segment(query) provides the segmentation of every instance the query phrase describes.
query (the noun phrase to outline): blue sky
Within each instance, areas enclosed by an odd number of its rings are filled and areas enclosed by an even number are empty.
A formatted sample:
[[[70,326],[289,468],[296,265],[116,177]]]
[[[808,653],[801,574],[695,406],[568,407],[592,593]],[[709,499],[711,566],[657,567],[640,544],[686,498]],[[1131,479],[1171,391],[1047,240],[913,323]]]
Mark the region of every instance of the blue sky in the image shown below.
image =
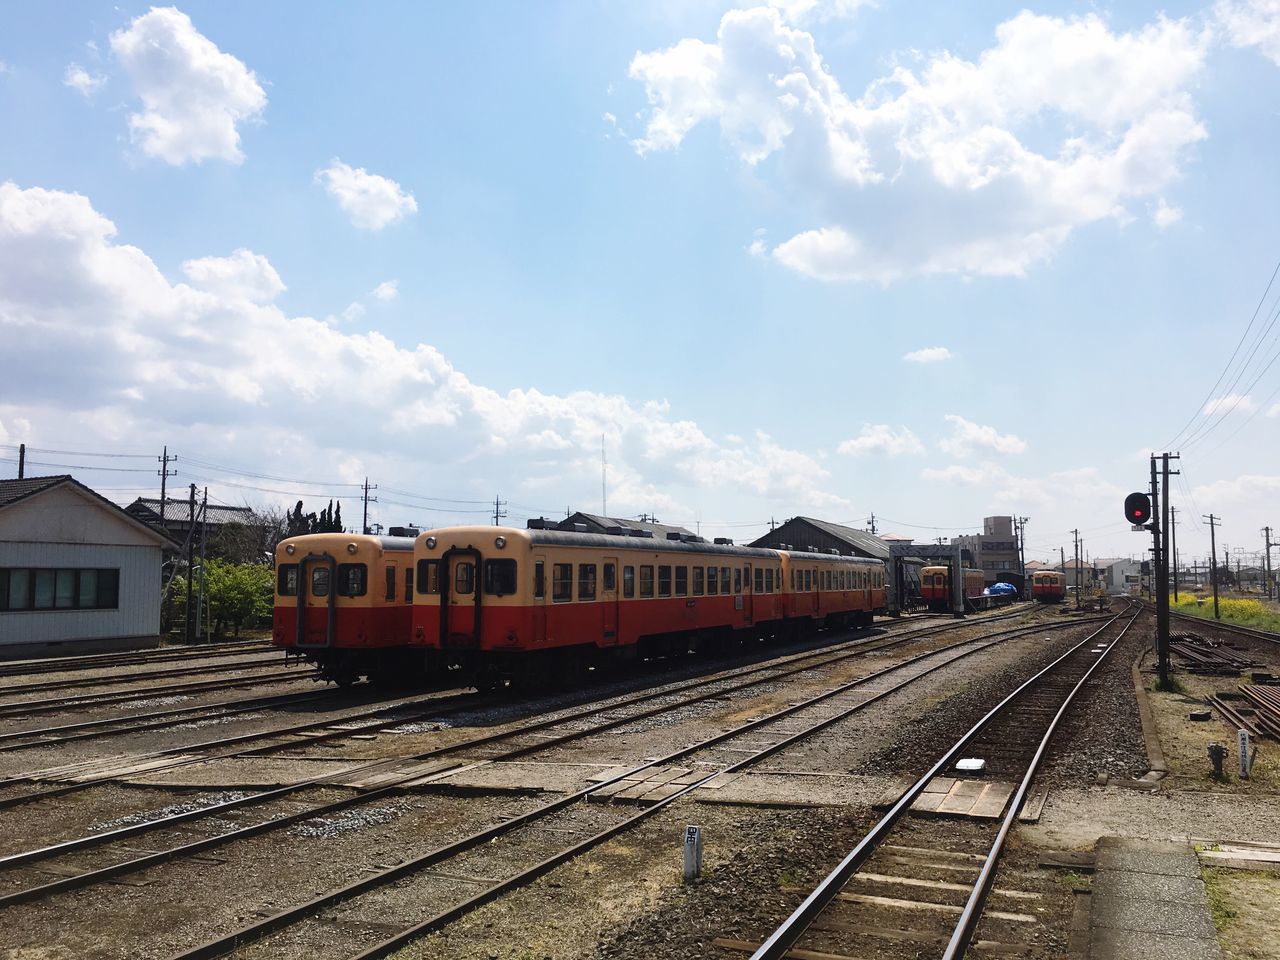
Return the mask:
[[[1234,390],[1235,369],[1215,388],[1280,256],[1275,220],[1280,7],[1274,0],[1168,4],[981,4],[777,0],[757,6],[694,2],[463,5],[8,5],[0,20],[0,470],[18,444],[85,455],[32,454],[32,460],[119,468],[72,472],[121,501],[154,486],[141,461],[88,453],[179,454],[177,485],[195,480],[225,503],[345,498],[366,474],[383,489],[374,520],[437,525],[474,519],[495,493],[510,501],[510,518],[600,505],[600,434],[607,438],[610,512],[658,517],[743,539],[794,513],[860,523],[874,510],[886,530],[926,538],[978,529],[985,514],[1026,514],[1031,556],[1050,556],[1079,527],[1093,556],[1138,553],[1147,545],[1122,523],[1119,501],[1146,481],[1146,454],[1192,423],[1175,500],[1186,515],[1223,514],[1220,542],[1253,551],[1280,486],[1280,364],[1253,380],[1280,343],[1269,321],[1275,289],[1250,335],[1268,332]],[[1206,552],[1207,528],[1188,521],[1179,544]]]

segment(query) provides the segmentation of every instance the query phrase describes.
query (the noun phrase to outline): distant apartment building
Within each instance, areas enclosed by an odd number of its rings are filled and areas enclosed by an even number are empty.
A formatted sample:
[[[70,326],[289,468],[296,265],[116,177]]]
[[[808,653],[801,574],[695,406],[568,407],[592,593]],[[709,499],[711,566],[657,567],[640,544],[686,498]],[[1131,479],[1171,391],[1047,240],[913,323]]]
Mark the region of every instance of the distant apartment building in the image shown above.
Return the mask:
[[[986,581],[990,584],[1005,579],[1007,575],[1021,576],[1022,571],[1019,559],[1018,541],[1014,529],[1014,518],[1010,516],[995,516],[983,518],[983,534],[960,536],[952,539],[973,554],[975,564],[984,572]]]

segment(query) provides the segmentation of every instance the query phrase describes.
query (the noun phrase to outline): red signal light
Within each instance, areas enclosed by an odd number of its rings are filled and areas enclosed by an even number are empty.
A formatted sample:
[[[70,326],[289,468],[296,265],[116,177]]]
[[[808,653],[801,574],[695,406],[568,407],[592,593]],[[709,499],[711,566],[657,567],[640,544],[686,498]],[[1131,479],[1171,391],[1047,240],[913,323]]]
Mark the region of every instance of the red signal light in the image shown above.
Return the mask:
[[[1125,516],[1132,525],[1139,526],[1143,525],[1149,520],[1151,513],[1151,500],[1147,494],[1136,492],[1126,496],[1124,507]]]

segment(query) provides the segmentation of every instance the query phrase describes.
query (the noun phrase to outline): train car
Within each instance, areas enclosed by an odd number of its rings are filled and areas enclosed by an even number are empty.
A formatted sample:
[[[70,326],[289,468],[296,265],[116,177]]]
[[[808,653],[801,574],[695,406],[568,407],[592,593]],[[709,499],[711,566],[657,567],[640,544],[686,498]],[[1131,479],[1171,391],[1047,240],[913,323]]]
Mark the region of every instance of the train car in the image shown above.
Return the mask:
[[[413,538],[334,533],[301,535],[283,540],[276,549],[276,579],[272,639],[274,645],[317,665],[324,678],[346,687],[363,676],[382,684],[424,675],[422,650],[412,646]]]
[[[938,612],[947,612],[952,610],[954,601],[950,579],[950,570],[949,566],[935,565],[924,567],[921,571],[921,595],[928,609]],[[984,597],[985,579],[983,571],[966,567],[962,572],[963,582],[963,592],[966,608],[971,609],[981,608],[988,605]]]
[[[1061,602],[1065,596],[1065,577],[1063,573],[1055,571],[1042,571],[1033,572],[1032,579],[1032,598],[1038,601],[1048,603],[1054,603]]]
[[[883,565],[878,561],[709,543],[700,538],[658,541],[651,537],[539,529],[464,527],[425,531],[416,541],[417,591],[414,600],[413,643],[428,650],[435,669],[458,670],[482,689],[512,682],[580,682],[591,667],[721,645],[735,638],[769,636],[825,624],[858,622],[884,610]]]

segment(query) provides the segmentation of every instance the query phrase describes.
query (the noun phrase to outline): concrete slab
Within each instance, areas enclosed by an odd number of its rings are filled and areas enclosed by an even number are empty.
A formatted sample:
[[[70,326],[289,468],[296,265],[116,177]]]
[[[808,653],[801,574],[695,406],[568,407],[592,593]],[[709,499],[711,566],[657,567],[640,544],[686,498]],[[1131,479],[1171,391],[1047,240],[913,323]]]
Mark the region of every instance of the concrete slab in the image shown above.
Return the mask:
[[[1221,960],[1221,952],[1216,940],[1210,941],[1147,933],[1117,930],[1109,932],[1101,941],[1095,936],[1091,943],[1089,960],[1182,960]]]
[[[1202,914],[1191,908],[1191,904],[1160,902],[1144,899],[1099,895],[1096,886],[1092,896],[1091,928],[1096,932],[1101,928],[1160,934],[1195,939],[1216,938],[1216,929],[1206,909]]]
[[[1200,869],[1198,860],[1193,849],[1185,843],[1114,838],[1104,838],[1099,845],[1096,867],[1100,870],[1118,869],[1123,871],[1196,878],[1200,878]]]
[[[1204,890],[1202,881],[1198,878],[1109,870],[1095,877],[1092,886],[1093,892],[1105,896],[1135,899],[1144,899],[1164,903],[1181,903],[1199,905],[1204,901]]]

